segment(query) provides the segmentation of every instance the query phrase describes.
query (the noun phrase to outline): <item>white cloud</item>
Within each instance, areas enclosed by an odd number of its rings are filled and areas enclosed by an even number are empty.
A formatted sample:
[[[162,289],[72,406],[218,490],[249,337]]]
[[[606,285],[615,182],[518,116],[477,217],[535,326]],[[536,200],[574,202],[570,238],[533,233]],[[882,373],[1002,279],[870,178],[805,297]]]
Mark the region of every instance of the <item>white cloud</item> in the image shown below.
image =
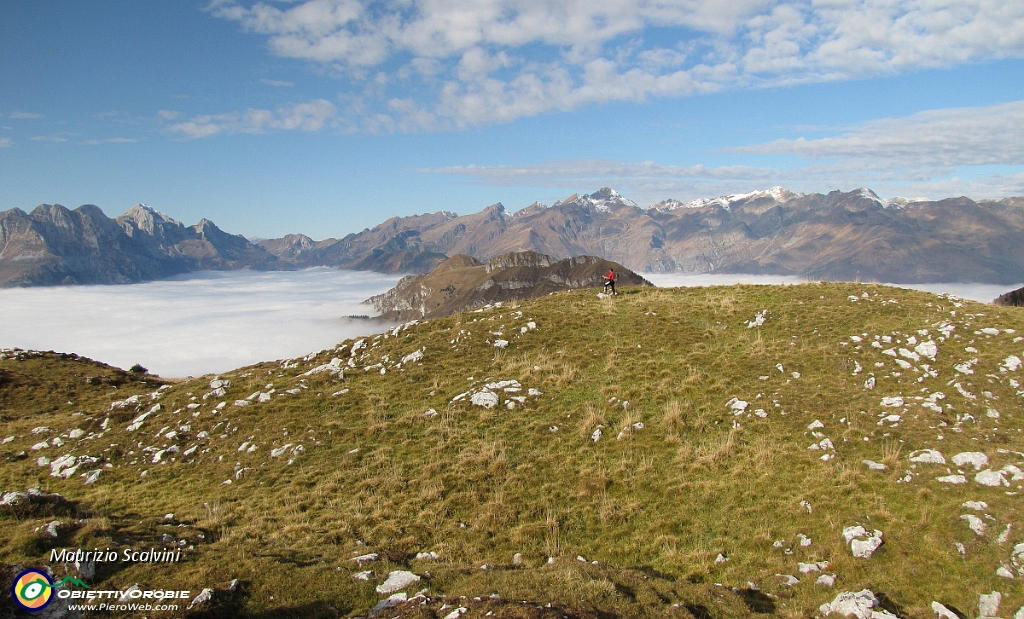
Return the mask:
[[[788,154],[808,158],[845,158],[866,160],[881,168],[888,168],[895,163],[901,167],[930,166],[986,165],[998,164],[1019,165],[1024,161],[1024,100],[991,106],[932,110],[900,118],[889,118],[873,120],[848,129],[838,136],[809,139],[776,140],[768,143],[737,148],[738,152],[753,153]]]
[[[455,166],[420,171],[462,176],[479,183],[501,186],[561,187],[577,190],[609,185],[632,193],[639,203],[652,203],[668,197],[682,200],[755,190],[777,185],[804,192],[868,186],[882,195],[927,196],[938,198],[966,195],[976,199],[1024,195],[1024,100],[991,106],[932,110],[900,118],[877,119],[837,131],[838,135],[814,138],[785,139],[733,148],[734,153],[754,155],[789,155],[804,160],[803,164],[788,168],[773,168],[739,165],[712,167],[701,165],[669,165],[652,162],[629,163],[604,160],[555,161],[515,166]]]
[[[214,115],[203,115],[168,126],[168,130],[182,135],[188,138],[201,138],[221,134],[247,133],[252,134],[264,133],[274,130],[297,130],[309,132],[317,132],[331,125],[337,114],[337,108],[330,102],[323,99],[315,99],[308,102],[277,108],[275,111],[251,108],[246,110]]]
[[[437,129],[498,122],[609,101],[638,101],[653,96],[680,96],[717,90],[848,79],[995,59],[1024,57],[1024,3],[1001,0],[792,0],[507,0],[311,0],[281,4],[221,0],[212,4],[209,12],[267,37],[270,50],[279,55],[322,63],[358,80],[376,79],[382,72],[401,79],[423,78],[413,105],[402,108],[420,120],[399,117],[403,112],[388,108],[386,101],[408,98],[407,93],[387,93],[369,102],[365,116],[373,127]],[[419,124],[429,117],[431,126]]]
[[[5,148],[13,146],[13,142],[10,138],[4,137],[0,137],[0,148]]]
[[[40,119],[45,117],[42,114],[26,112],[21,112],[17,111],[9,114],[8,117],[11,119]]]
[[[393,286],[400,277],[373,273],[315,269],[298,272],[260,272],[201,273],[178,279],[136,285],[51,287],[0,290],[0,303],[4,308],[4,321],[0,322],[0,347],[73,352],[123,368],[139,363],[161,376],[174,377],[222,372],[258,362],[300,356],[332,346],[346,338],[383,331],[387,325],[363,320],[343,320],[344,316],[373,314],[372,307],[360,302]]]

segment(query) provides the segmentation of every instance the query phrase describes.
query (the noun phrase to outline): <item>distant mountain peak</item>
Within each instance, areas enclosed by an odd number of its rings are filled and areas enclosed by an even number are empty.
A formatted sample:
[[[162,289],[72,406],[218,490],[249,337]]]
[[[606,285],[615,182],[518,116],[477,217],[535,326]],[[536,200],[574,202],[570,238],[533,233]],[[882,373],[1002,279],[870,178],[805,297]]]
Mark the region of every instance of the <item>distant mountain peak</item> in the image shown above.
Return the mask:
[[[154,234],[154,231],[158,224],[169,224],[173,226],[178,227],[182,225],[177,221],[163,213],[143,203],[135,205],[114,220],[127,229],[126,222],[130,222],[136,228],[144,231],[150,234]]]
[[[555,207],[573,204],[586,208],[590,208],[597,212],[607,213],[611,212],[614,206],[625,206],[635,208],[639,208],[637,204],[631,200],[625,198],[615,190],[607,187],[604,187],[591,194],[580,194],[576,193],[556,203]]]
[[[512,217],[525,217],[537,214],[547,210],[549,207],[541,202],[537,201],[513,213]]]
[[[739,202],[766,198],[770,198],[781,204],[804,195],[792,192],[780,186],[774,186],[768,189],[739,194],[732,194],[711,198],[700,198],[684,202],[678,200],[670,199],[651,206],[649,208],[662,211],[671,211],[681,209],[696,209],[708,206],[717,206],[727,211],[731,209],[733,205]]]
[[[931,201],[926,197],[919,196],[910,198],[902,197],[894,197],[887,200],[887,203],[892,206],[904,207],[910,204],[920,202],[926,202]]]

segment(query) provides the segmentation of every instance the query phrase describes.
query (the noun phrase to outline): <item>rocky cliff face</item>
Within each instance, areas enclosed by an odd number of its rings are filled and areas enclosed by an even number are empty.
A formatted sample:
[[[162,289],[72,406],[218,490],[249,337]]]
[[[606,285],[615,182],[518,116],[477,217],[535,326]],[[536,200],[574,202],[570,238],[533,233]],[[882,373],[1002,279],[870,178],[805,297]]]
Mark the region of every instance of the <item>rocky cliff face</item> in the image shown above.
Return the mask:
[[[544,296],[562,290],[603,286],[603,276],[613,267],[618,275],[617,286],[652,285],[648,281],[618,264],[593,256],[579,256],[553,262],[549,256],[530,251],[510,253],[495,257],[485,264],[471,256],[459,254],[440,264],[428,274],[409,276],[399,281],[395,288],[367,300],[386,320],[403,321],[441,316],[487,304]]]
[[[205,219],[194,227],[188,227],[144,205],[135,206],[116,220],[108,219],[98,207],[87,205],[71,210],[59,205],[41,205],[28,214],[18,208],[0,213],[0,286],[17,286],[71,284],[122,284],[157,279],[181,273],[205,269],[274,268],[289,267],[275,256],[249,243],[244,237],[227,234]]]

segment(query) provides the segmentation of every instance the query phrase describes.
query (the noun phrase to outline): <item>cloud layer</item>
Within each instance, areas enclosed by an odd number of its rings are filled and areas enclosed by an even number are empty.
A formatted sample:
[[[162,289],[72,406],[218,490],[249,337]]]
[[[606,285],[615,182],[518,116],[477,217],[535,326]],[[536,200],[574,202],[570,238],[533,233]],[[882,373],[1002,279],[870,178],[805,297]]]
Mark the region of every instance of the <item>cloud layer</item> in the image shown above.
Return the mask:
[[[370,130],[440,129],[511,121],[518,118],[612,101],[639,101],[654,96],[679,96],[739,87],[745,88],[852,79],[1024,55],[1024,3],[995,0],[733,0],[725,3],[718,0],[310,0],[288,3],[215,0],[207,9],[216,17],[234,21],[266,38],[274,54],[318,63],[363,86],[353,89],[349,122]]]
[[[596,160],[557,161],[525,166],[454,166],[423,171],[463,176],[478,182],[497,185],[528,185],[571,188],[603,183],[637,194],[641,202],[655,202],[664,198],[687,199],[762,188],[779,183],[800,191],[826,191],[837,188],[871,187],[887,195],[921,195],[939,198],[966,194],[977,198],[1024,194],[1024,173],[1019,168],[1024,159],[1024,100],[999,105],[927,111],[900,118],[879,119],[830,131],[832,136],[778,140],[732,148],[731,152],[753,155],[788,155],[797,157],[803,164],[784,169],[741,165],[714,167],[701,165],[675,166],[646,162],[633,163]],[[956,174],[973,168],[978,168],[966,178]]]
[[[0,290],[0,303],[4,308],[4,319],[0,324],[0,347],[73,352],[125,369],[137,363],[166,378],[222,372],[256,362],[294,357],[330,347],[346,338],[382,331],[387,325],[363,320],[344,320],[344,316],[373,314],[373,308],[360,302],[393,286],[399,277],[372,273],[314,269],[300,272],[259,272],[202,273],[179,279],[123,286],[54,287]]]

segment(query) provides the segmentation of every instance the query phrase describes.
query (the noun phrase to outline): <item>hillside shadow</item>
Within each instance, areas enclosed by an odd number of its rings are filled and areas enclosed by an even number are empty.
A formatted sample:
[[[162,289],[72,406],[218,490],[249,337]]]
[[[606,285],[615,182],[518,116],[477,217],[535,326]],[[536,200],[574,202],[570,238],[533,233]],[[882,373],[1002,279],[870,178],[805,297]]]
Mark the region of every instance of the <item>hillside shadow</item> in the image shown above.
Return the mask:
[[[688,604],[683,607],[696,619],[713,619],[713,616],[710,611],[706,606],[697,604]]]
[[[875,592],[875,596],[879,603],[879,607],[888,612],[902,619],[905,619],[906,615],[904,615],[902,609],[890,598],[883,592]],[[964,616],[958,612],[959,616]]]
[[[298,617],[304,615],[283,613],[272,614],[276,611],[269,611],[254,615],[246,614],[244,608],[249,597],[250,582],[246,581],[237,581],[226,585],[220,585],[213,589],[211,598],[194,609],[189,608],[183,616],[187,619],[224,619],[253,616],[258,617]],[[305,615],[311,618],[328,617],[338,617],[337,613],[329,615],[321,614],[311,614]]]
[[[776,612],[776,605],[773,599],[761,591],[749,588],[743,589],[734,589],[734,592],[739,595],[745,604],[752,612],[760,614],[771,614]]]
[[[281,618],[286,619],[290,618],[301,619],[319,619],[336,618],[348,614],[349,610],[343,611],[338,609],[325,602],[313,602],[308,604],[280,607],[254,614],[230,615],[250,619],[276,619]]]

